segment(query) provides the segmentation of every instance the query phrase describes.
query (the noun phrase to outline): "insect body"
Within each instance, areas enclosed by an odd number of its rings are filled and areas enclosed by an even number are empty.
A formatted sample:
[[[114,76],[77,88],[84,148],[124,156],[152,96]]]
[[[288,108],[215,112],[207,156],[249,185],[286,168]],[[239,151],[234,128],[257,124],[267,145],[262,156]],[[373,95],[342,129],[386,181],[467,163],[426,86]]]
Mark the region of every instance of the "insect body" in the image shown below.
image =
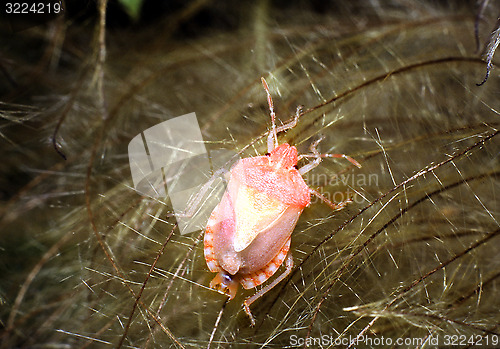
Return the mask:
[[[277,133],[293,127],[298,123],[299,108],[294,120],[276,129],[273,105],[267,83],[262,79],[268,98],[272,121],[272,128],[268,136],[268,155],[242,159],[230,170],[230,177],[226,191],[221,201],[209,218],[204,239],[204,253],[209,270],[218,273],[209,286],[226,295],[231,299],[235,297],[239,283],[246,289],[253,288],[263,283],[275,273],[282,263],[286,260],[286,271],[264,288],[244,301],[244,308],[254,326],[255,323],[249,308],[250,304],[267,292],[287,276],[293,267],[293,260],[289,253],[292,232],[303,209],[309,205],[311,194],[321,195],[306,184],[301,175],[320,164],[321,157],[344,157],[357,166],[361,166],[356,161],[344,155],[334,154],[321,155],[316,150],[317,140],[312,147],[313,155],[303,155],[299,157],[296,148],[286,143],[278,145]],[[317,159],[298,170],[296,164],[301,157],[313,157]],[[327,200],[334,210],[342,208],[346,202],[335,205]]]

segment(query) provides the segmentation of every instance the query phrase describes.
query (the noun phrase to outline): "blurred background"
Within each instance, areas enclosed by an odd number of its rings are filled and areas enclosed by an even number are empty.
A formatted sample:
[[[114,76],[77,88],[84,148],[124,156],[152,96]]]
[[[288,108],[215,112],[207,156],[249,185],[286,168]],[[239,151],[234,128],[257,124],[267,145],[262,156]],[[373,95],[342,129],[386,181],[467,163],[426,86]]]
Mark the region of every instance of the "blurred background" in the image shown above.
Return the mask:
[[[98,0],[50,2],[52,11],[60,3],[61,11],[44,15],[3,13],[0,22],[0,342],[2,348],[82,348],[105,347],[159,348],[238,347],[251,344],[255,347],[349,347],[349,340],[358,340],[353,347],[430,348],[436,345],[499,347],[500,227],[499,144],[500,79],[495,66],[485,84],[486,62],[482,58],[500,12],[499,2],[453,1],[209,1]],[[258,325],[252,328],[240,304],[256,290],[241,290],[233,301],[207,287],[214,274],[208,271],[203,254],[203,230],[180,235],[169,198],[144,196],[133,188],[127,151],[128,143],[143,130],[180,115],[196,112],[207,151],[230,150],[245,158],[266,153],[266,133],[271,125],[262,76],[269,83],[279,125],[291,119],[298,105],[303,106],[298,126],[278,138],[307,153],[311,143],[324,136],[318,148],[323,153],[346,153],[361,163],[361,170],[342,159],[326,159],[304,177],[307,183],[332,201],[354,201],[338,213],[317,199],[305,209],[292,236],[291,250],[295,265],[290,277],[251,306]],[[210,211],[201,201],[198,210]]]

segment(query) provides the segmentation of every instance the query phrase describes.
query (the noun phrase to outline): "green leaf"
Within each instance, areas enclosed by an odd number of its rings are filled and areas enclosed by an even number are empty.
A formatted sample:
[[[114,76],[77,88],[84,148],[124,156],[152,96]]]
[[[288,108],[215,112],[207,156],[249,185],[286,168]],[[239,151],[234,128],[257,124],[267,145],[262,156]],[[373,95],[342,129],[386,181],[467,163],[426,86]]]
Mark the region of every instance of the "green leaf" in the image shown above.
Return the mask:
[[[133,21],[137,21],[139,19],[141,10],[142,4],[144,0],[118,0],[119,2],[123,7],[125,11]]]

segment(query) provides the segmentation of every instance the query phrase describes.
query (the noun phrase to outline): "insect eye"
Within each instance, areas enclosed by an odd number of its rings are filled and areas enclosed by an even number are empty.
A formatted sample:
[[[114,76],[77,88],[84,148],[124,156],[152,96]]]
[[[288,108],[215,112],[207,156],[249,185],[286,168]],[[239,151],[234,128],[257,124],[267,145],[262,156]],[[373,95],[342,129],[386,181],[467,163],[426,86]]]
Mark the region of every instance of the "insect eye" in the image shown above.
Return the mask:
[[[271,154],[270,153],[266,153],[265,156],[270,156]]]
[[[294,165],[293,167],[297,170],[299,169],[298,165]]]

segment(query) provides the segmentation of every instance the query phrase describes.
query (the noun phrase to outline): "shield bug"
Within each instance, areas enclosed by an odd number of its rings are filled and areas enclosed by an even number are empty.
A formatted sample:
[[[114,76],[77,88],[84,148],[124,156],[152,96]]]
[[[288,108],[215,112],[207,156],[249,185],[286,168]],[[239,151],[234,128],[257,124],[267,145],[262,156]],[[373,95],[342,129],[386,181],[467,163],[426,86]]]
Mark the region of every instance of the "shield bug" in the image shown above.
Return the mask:
[[[253,325],[255,321],[250,311],[250,305],[289,275],[293,266],[293,259],[289,252],[292,232],[304,208],[310,204],[311,194],[317,196],[335,210],[343,208],[348,201],[334,204],[306,184],[302,176],[320,163],[322,157],[344,158],[358,167],[362,167],[355,160],[343,154],[321,154],[315,149],[321,139],[313,143],[311,147],[312,154],[298,155],[297,148],[286,143],[278,145],[277,134],[296,126],[300,115],[300,106],[292,121],[279,127],[275,126],[275,116],[272,98],[266,80],[262,78],[262,83],[266,92],[271,116],[272,126],[267,138],[268,153],[264,156],[260,156],[240,159],[231,169],[228,185],[219,205],[213,211],[208,221],[204,238],[204,254],[209,270],[218,273],[210,284],[211,288],[233,299],[240,283],[245,289],[251,289],[263,283],[273,275],[285,260],[286,270],[271,283],[244,301],[243,306]],[[298,170],[297,164],[301,158],[315,158]]]

